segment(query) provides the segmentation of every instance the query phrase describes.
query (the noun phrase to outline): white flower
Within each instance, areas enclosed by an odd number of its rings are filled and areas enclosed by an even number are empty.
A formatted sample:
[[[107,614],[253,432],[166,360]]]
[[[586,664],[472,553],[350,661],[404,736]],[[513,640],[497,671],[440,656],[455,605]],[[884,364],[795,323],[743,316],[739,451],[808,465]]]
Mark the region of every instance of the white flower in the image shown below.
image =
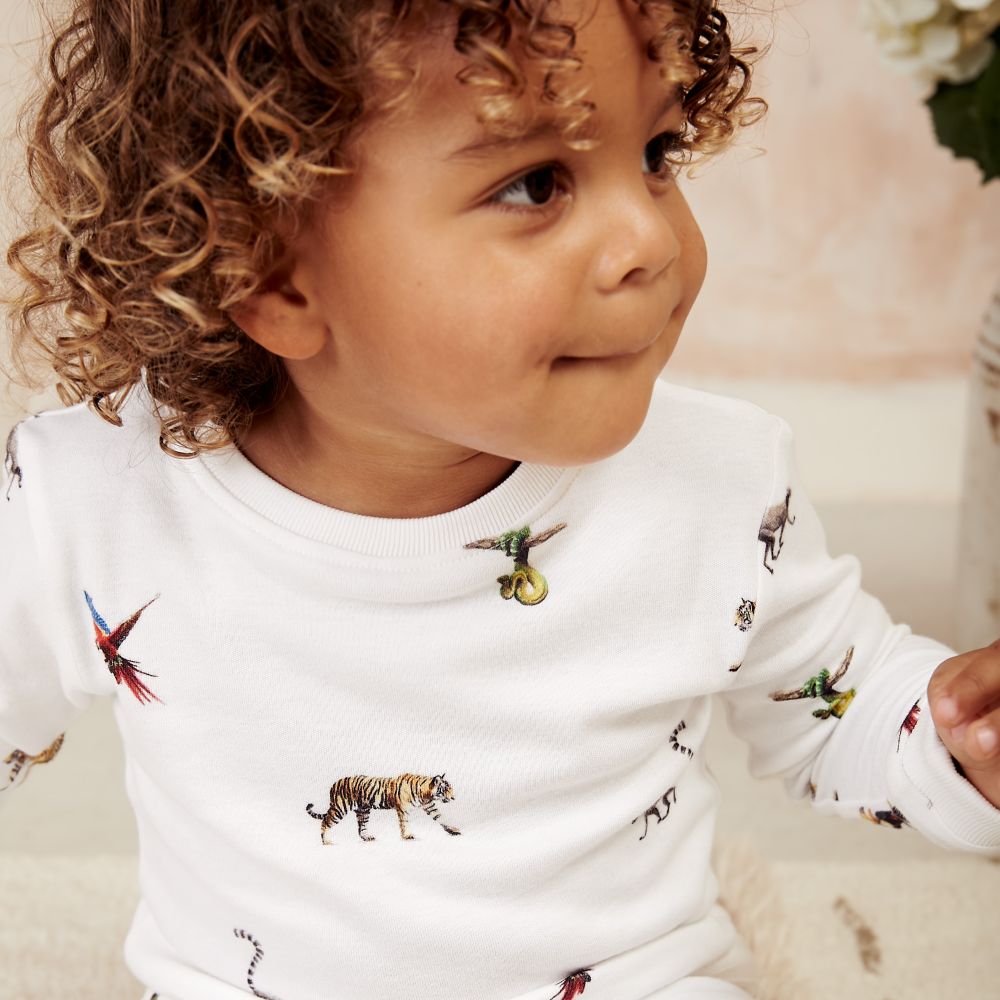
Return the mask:
[[[941,80],[956,84],[967,82],[979,76],[993,57],[996,46],[988,37],[1000,23],[1000,0],[861,0],[860,25],[875,37],[885,63],[898,72],[909,75],[920,89],[933,91]]]
[[[941,7],[941,0],[866,0],[862,12],[866,13],[865,8],[875,22],[894,27],[918,23],[927,20],[937,14]]]

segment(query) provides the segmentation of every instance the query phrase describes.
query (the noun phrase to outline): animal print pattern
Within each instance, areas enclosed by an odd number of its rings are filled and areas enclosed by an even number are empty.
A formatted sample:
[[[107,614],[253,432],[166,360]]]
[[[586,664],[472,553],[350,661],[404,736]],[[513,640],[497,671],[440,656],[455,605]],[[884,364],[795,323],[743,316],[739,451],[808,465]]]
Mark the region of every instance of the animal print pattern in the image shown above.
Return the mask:
[[[64,742],[65,733],[58,736],[54,742],[38,754],[30,755],[19,749],[14,749],[4,760],[4,764],[12,766],[8,775],[8,783],[0,791],[4,791],[15,783],[18,775],[23,768],[25,775],[21,782],[23,785],[31,768],[35,765],[49,762],[56,756]]]
[[[920,711],[920,698],[913,705],[909,711],[907,716],[899,728],[897,739],[896,750],[898,754],[902,737],[904,732],[911,734],[915,729]]]
[[[463,548],[470,549],[475,548],[500,550],[514,559],[514,572],[497,577],[502,599],[509,600],[512,596],[522,605],[535,605],[544,600],[548,593],[548,582],[536,568],[528,564],[528,551],[541,544],[566,527],[564,521],[532,537],[530,526],[526,525],[519,529],[507,532],[497,537],[486,538],[465,544]]]
[[[257,964],[263,956],[263,951],[259,943],[248,931],[234,927],[234,934],[238,937],[248,940],[254,946],[254,955],[250,962],[247,975],[247,983],[251,990],[254,996],[267,1000],[278,1000],[278,998],[258,990],[254,982],[254,973]]]
[[[677,738],[678,734],[686,728],[686,723],[683,719],[675,728],[670,735],[670,743],[673,749],[685,754],[691,759],[694,755],[693,750],[680,744]]]
[[[121,655],[120,648],[145,609],[161,595],[157,594],[112,631],[98,612],[89,593],[84,589],[84,595],[92,616],[97,648],[101,651],[109,670],[117,684],[125,683],[141,704],[153,699],[163,704],[162,700],[156,695],[138,678],[137,674],[153,677],[158,676],[138,669],[137,662]]]
[[[408,813],[416,805],[452,835],[460,835],[461,831],[443,822],[436,809],[436,802],[451,802],[455,796],[452,787],[443,774],[430,777],[405,772],[396,777],[373,777],[358,775],[343,777],[334,782],[330,790],[330,806],[325,814],[314,812],[310,802],[305,808],[310,816],[321,821],[321,842],[328,847],[332,845],[326,838],[327,831],[351,811],[355,811],[360,839],[367,841],[376,839],[365,830],[372,809],[394,809],[397,814],[402,840],[415,840],[407,825]]]
[[[737,609],[734,622],[735,626],[744,632],[748,631],[752,624],[756,607],[756,602],[743,598]]]
[[[645,821],[644,833],[639,838],[640,841],[645,838],[648,832],[650,816],[656,816],[657,825],[669,816],[671,801],[670,797],[673,796],[673,802],[676,803],[676,786],[671,786],[667,791],[639,816],[636,817],[631,821],[633,825],[641,819]],[[662,816],[659,811],[659,807],[662,803],[664,810]]]
[[[842,718],[857,692],[853,687],[841,693],[834,688],[836,684],[846,672],[853,656],[855,646],[850,646],[837,670],[832,676],[827,669],[823,668],[818,675],[811,677],[799,688],[784,692],[773,692],[768,695],[772,700],[779,701],[796,700],[806,698],[821,698],[829,704],[830,708],[813,710],[812,715],[817,718],[826,719],[831,717]]]
[[[360,840],[375,841],[367,826],[372,809],[396,810],[402,840],[416,839],[407,826],[410,815],[418,806],[450,835],[460,835],[460,830],[442,820],[436,804],[454,801],[454,789],[443,773],[431,776],[407,772],[391,777],[372,777],[364,774],[341,777],[330,787],[330,803],[325,813],[314,811],[312,802],[304,808],[313,819],[321,821],[321,845],[332,846],[328,832],[350,812],[355,814]],[[529,552],[568,526],[563,522],[533,535],[529,525],[492,537],[466,543],[465,548],[500,550],[515,561],[511,573],[497,577],[502,598],[530,606],[543,602],[549,592],[548,580],[529,562]],[[96,643],[118,685],[124,682],[141,703],[158,698],[137,676],[157,677],[137,668],[137,662],[123,657],[119,649],[143,612],[159,597],[158,593],[112,631],[98,611],[89,593],[83,591],[94,623]],[[767,696],[775,701],[821,698],[828,707],[812,711],[818,719],[842,718],[856,693],[854,688],[839,692],[836,687],[847,671],[855,650],[851,645],[833,675],[826,669],[791,691],[775,691]],[[759,525],[758,540],[764,544],[763,565],[773,576],[775,563],[783,549],[785,527],[796,523],[788,508],[793,490],[787,489],[783,503],[768,507]],[[648,836],[652,816],[657,826],[669,817],[671,806],[677,804],[677,785],[671,786],[631,824],[645,823],[640,842]],[[585,967],[568,974],[551,1000],[570,1000],[581,995],[592,980],[591,969]],[[255,949],[247,971],[247,983],[254,996],[269,1000],[278,998],[258,990],[253,979],[264,953],[259,942],[249,931],[234,927],[233,934],[248,941]],[[908,821],[892,805],[888,810],[858,809],[862,819],[899,830]],[[754,623],[757,602],[740,595],[732,625],[747,633]],[[13,433],[8,438],[5,465],[21,487],[22,482]],[[671,732],[669,742],[674,750],[692,759],[695,751],[679,741],[687,723],[682,719]],[[916,702],[899,730],[899,739],[915,727],[920,708]],[[5,763],[43,763],[43,757],[16,759],[12,754]],[[62,742],[62,736],[45,753],[54,756]],[[732,673],[742,667],[742,661],[728,668]],[[810,782],[810,793],[815,799],[816,787]]]
[[[903,814],[894,806],[890,804],[890,808],[886,810],[873,810],[869,807],[859,807],[859,813],[860,817],[877,825],[888,825],[895,829],[901,829],[903,825],[910,825]],[[817,788],[811,780],[808,785],[811,800],[815,801],[817,793]],[[839,801],[839,794],[835,789],[832,797],[834,801]]]
[[[23,488],[23,474],[17,456],[17,433],[21,425],[30,420],[36,419],[41,415],[37,413],[29,415],[14,425],[9,432],[7,437],[4,464],[4,468],[8,471],[10,478],[6,493],[6,499],[10,501],[10,491],[16,478],[19,488]]]
[[[573,973],[564,980],[560,987],[560,991],[549,1000],[572,1000],[576,997],[583,994],[586,984],[591,982],[590,969],[583,969]]]
[[[7,436],[4,467],[8,472],[10,477],[6,493],[6,499],[10,501],[10,491],[16,478],[19,490],[23,485],[23,478],[22,471],[18,463],[16,453],[16,433],[20,424],[14,424]]]
[[[792,491],[788,486],[784,502],[768,507],[762,518],[758,533],[758,541],[764,542],[763,565],[773,575],[773,565],[769,565],[767,560],[769,553],[773,562],[778,556],[782,548],[784,531],[786,524],[795,524],[795,518],[789,515],[789,503]],[[745,633],[752,626],[756,609],[756,602],[742,596],[734,617],[734,625]],[[742,665],[742,661],[728,667],[728,672],[737,672]]]
[[[836,685],[846,672],[853,657],[855,647],[851,645],[846,652],[841,664],[833,675],[825,668],[805,682],[801,687],[790,691],[769,693],[769,697],[776,701],[798,700],[805,698],[822,698],[830,707],[813,710],[812,715],[818,719],[842,718],[857,692],[854,686],[845,691],[837,691]],[[763,565],[773,576],[775,568],[767,563],[769,554],[773,563],[782,551],[785,526],[796,522],[789,512],[789,502],[793,491],[787,487],[784,502],[768,508],[762,519],[757,540],[764,543]],[[873,809],[869,807],[859,807],[859,817],[878,825],[886,825],[899,830],[909,822],[898,809],[890,804],[889,809]],[[917,723],[920,708],[919,699],[912,707],[899,729],[896,748],[898,753],[904,732],[912,733]],[[737,610],[736,625],[745,632],[752,623],[755,605],[743,598],[743,602]],[[809,790],[811,799],[815,800],[817,787],[810,781]],[[731,672],[738,670],[742,662],[728,668]],[[834,801],[840,800],[835,789],[833,796]]]
[[[676,786],[671,786],[649,807],[640,815],[635,817],[630,823],[634,824],[643,819],[645,825],[643,834],[639,837],[640,841],[645,838],[649,830],[649,818],[655,816],[658,824],[668,817],[672,801],[675,805],[677,799]],[[682,719],[671,733],[669,741],[672,748],[686,756],[690,759],[694,757],[694,751],[689,747],[685,746],[678,741],[678,736],[686,727],[686,722]],[[664,811],[660,812],[661,805]]]
[[[904,815],[894,806],[890,806],[890,810],[877,810],[873,812],[870,808],[860,807],[859,812],[861,818],[865,819],[877,825],[885,824],[895,829],[900,829],[905,825],[909,825]]]
[[[792,490],[788,487],[784,503],[768,507],[763,517],[759,529],[758,540],[764,542],[765,547],[764,551],[763,564],[766,569],[773,574],[775,569],[767,564],[767,557],[770,552],[772,562],[779,556],[783,542],[783,535],[786,524],[795,524],[795,519],[789,515],[789,502]]]

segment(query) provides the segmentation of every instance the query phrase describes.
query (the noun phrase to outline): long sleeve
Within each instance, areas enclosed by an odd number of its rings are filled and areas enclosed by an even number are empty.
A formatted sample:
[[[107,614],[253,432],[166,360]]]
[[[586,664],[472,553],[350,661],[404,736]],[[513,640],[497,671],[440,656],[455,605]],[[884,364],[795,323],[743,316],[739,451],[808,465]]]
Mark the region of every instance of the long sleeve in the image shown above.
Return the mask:
[[[1000,813],[957,770],[931,719],[926,697],[928,682],[936,667],[956,652],[932,638],[914,634],[907,624],[894,624],[881,602],[860,587],[860,563],[854,555],[829,556],[821,523],[803,487],[797,468],[792,430],[783,419],[777,421],[771,492],[763,501],[758,553],[758,589],[748,646],[731,688],[722,694],[730,727],[750,745],[749,768],[754,778],[780,776],[792,797],[811,795],[814,807],[822,813],[870,820],[899,829],[907,824],[941,847],[986,854],[1000,853]]]
[[[60,622],[61,610],[55,596],[59,586],[59,553],[51,550],[53,540],[40,513],[41,476],[37,475],[26,420],[17,425],[9,438],[5,461],[4,492],[0,499],[0,673],[0,788],[7,789],[25,780],[32,766],[48,761],[59,751],[66,726],[87,707],[92,697],[79,683],[77,664],[62,638],[66,631]]]

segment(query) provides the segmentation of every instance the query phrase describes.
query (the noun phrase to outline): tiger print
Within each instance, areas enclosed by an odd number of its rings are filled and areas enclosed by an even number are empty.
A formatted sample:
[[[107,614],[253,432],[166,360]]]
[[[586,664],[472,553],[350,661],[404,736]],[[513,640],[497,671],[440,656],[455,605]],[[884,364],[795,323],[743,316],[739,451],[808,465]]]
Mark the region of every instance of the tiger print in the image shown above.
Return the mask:
[[[330,846],[331,842],[326,839],[327,831],[353,809],[357,818],[359,837],[367,842],[376,839],[365,831],[371,809],[396,809],[402,840],[415,839],[407,827],[408,812],[416,803],[451,835],[459,835],[461,831],[443,822],[437,812],[435,801],[449,802],[455,797],[452,787],[442,774],[431,777],[408,773],[403,773],[395,777],[373,777],[362,775],[341,777],[330,788],[330,807],[325,814],[314,812],[312,803],[307,804],[306,810],[313,818],[321,820],[321,843]]]

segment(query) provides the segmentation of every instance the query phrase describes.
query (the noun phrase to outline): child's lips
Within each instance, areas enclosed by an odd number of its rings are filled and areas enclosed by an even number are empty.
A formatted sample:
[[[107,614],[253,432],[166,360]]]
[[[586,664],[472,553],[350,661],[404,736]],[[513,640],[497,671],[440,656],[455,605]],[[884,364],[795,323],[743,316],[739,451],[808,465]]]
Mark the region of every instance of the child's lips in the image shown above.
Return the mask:
[[[566,356],[557,360],[590,361],[613,360],[631,358],[641,354],[656,342],[662,333],[662,328],[653,338],[638,345],[625,350],[609,354],[588,356]]]
[[[655,333],[652,337],[639,343],[611,353],[601,355],[565,356],[556,360],[591,361],[604,361],[626,359],[641,355],[659,339],[667,328],[680,303],[679,298],[670,309],[667,320]]]

